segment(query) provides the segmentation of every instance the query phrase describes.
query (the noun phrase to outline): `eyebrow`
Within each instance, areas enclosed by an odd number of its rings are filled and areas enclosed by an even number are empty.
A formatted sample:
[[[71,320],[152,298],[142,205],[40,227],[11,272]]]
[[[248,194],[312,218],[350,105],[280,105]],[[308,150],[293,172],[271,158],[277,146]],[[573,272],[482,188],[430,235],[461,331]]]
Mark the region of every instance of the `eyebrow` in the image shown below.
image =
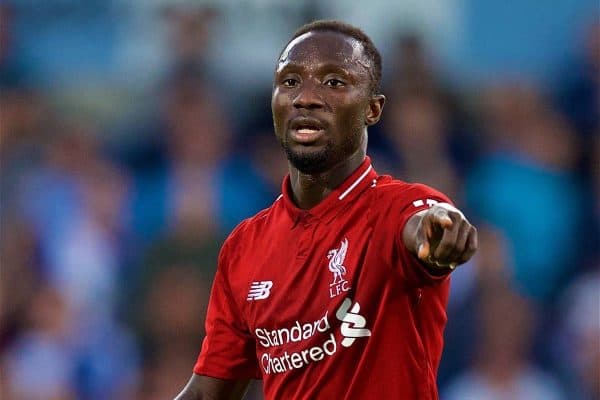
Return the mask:
[[[352,74],[348,69],[335,63],[325,62],[326,63],[311,64],[316,70],[320,71],[333,72],[343,74],[341,75],[351,76]],[[276,69],[276,72],[279,73],[292,72],[304,68],[303,64],[299,63],[291,62],[287,62],[281,69]],[[361,63],[356,63],[365,69],[368,73],[368,69]],[[280,60],[279,64],[283,63]]]

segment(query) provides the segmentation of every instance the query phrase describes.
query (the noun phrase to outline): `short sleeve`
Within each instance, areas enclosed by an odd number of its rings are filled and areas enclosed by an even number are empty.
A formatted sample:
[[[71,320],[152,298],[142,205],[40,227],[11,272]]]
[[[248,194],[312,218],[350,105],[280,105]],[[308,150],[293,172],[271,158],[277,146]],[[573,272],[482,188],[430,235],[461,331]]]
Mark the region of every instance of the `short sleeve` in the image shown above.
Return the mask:
[[[199,356],[193,370],[195,374],[204,375],[216,378],[235,380],[236,379],[260,379],[261,375],[256,358],[256,347],[254,338],[249,331],[240,311],[231,293],[227,278],[228,262],[227,241],[219,256],[218,266],[211,292],[205,326],[206,333]]]
[[[408,186],[407,190],[402,193],[401,199],[397,204],[398,210],[397,228],[395,231],[396,248],[398,249],[398,261],[405,279],[408,285],[417,287],[428,285],[436,284],[447,280],[449,274],[435,275],[431,274],[425,266],[421,263],[417,257],[410,252],[403,242],[402,235],[406,224],[411,217],[418,212],[425,210],[438,203],[446,203],[453,204],[451,200],[444,194],[430,187],[420,184],[414,184]]]

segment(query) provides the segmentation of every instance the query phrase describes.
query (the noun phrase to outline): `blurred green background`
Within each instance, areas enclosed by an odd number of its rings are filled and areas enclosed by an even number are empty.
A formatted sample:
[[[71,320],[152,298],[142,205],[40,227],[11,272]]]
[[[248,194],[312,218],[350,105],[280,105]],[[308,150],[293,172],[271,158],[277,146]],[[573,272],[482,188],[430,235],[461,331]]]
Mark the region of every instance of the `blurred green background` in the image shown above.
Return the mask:
[[[424,182],[449,194],[480,229],[480,250],[474,259],[454,273],[445,348],[439,375],[441,399],[600,399],[600,171],[600,25],[598,0],[509,1],[445,0],[395,1],[155,0],[0,0],[0,399],[5,400],[171,399],[188,379],[201,344],[205,311],[218,249],[225,236],[241,220],[266,207],[278,196],[287,165],[272,133],[270,109],[271,79],[277,55],[297,26],[317,18],[336,18],[358,25],[370,35],[384,57],[384,93],[388,99],[381,123],[369,131],[369,153],[379,173],[390,173],[403,180]],[[260,399],[260,382],[255,383],[248,399]]]

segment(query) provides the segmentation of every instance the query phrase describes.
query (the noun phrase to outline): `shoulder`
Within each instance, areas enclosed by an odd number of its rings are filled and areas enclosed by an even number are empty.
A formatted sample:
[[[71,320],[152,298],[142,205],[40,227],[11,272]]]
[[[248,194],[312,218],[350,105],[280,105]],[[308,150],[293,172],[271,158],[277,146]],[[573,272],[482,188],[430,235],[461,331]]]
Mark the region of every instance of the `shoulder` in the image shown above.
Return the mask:
[[[223,245],[223,250],[224,250],[233,246],[235,247],[242,246],[251,242],[255,238],[260,237],[264,231],[272,222],[274,218],[280,218],[283,211],[281,196],[279,196],[269,207],[260,211],[253,216],[243,220],[234,228],[228,236]]]
[[[398,205],[405,205],[412,204],[418,207],[422,204],[425,205],[431,205],[432,202],[450,202],[448,196],[434,188],[422,183],[410,183],[385,175],[379,177],[375,188],[376,196],[379,201],[386,201]]]
[[[390,225],[392,229],[396,229],[398,225],[403,226],[411,216],[420,211],[425,210],[438,203],[446,203],[453,204],[451,200],[443,193],[427,185],[420,183],[409,183],[387,176],[383,176],[378,179],[374,188],[375,194],[371,204],[371,214],[385,225]]]

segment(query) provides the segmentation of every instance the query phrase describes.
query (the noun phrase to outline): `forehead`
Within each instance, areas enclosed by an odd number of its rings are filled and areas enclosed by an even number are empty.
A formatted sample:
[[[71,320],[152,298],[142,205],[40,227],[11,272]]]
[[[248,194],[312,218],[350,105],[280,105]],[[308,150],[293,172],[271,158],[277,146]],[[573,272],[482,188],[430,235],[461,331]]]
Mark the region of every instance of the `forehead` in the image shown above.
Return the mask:
[[[299,36],[290,42],[283,51],[278,61],[278,70],[289,64],[295,64],[315,66],[321,64],[335,64],[347,69],[356,68],[366,71],[369,67],[369,61],[365,54],[363,44],[355,39],[346,35],[336,32],[324,31],[326,32],[308,32]]]

